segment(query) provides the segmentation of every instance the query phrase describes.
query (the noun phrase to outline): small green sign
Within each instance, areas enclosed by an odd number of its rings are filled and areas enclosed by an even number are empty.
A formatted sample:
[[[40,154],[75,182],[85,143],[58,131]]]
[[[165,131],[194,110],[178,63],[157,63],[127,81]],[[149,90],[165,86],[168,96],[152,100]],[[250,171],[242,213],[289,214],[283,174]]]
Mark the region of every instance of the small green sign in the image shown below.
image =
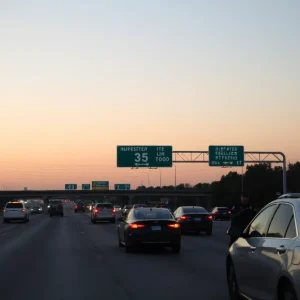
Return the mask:
[[[117,167],[147,167],[145,168],[154,167],[158,168],[165,167],[172,167],[172,146],[117,146]]]
[[[115,189],[116,190],[130,190],[130,184],[116,184],[114,185]]]
[[[220,166],[239,167],[244,166],[244,146],[209,146],[209,166]]]
[[[65,184],[65,190],[77,190],[77,184]]]
[[[82,184],[82,190],[90,190],[91,186],[90,184]]]

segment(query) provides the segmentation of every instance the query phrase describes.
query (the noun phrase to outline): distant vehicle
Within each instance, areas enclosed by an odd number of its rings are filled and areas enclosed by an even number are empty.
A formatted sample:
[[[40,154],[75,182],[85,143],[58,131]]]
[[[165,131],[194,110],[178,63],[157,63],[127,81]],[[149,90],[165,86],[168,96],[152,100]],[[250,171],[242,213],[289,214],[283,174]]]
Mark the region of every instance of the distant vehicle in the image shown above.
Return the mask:
[[[145,208],[148,206],[145,204],[135,204],[134,203],[133,208]]]
[[[300,194],[296,195],[285,195],[263,207],[248,225],[237,240],[230,247],[226,262],[227,283],[230,296],[230,299],[264,299],[295,300],[300,299],[300,279],[299,274],[300,252],[300,239],[299,235],[300,213]]]
[[[30,209],[29,211],[29,209],[25,207],[25,205],[23,201],[18,201],[14,202],[8,202],[5,206],[4,210],[3,211],[3,222],[6,223],[10,221],[20,220],[24,222],[24,223],[29,222]]]
[[[225,207],[215,207],[212,211],[213,219],[216,220],[230,220],[230,218],[231,212],[229,208]]]
[[[175,220],[180,223],[182,233],[188,232],[191,231],[199,233],[202,231],[205,231],[207,235],[212,235],[213,225],[213,217],[205,208],[198,206],[181,206],[176,209],[174,213]]]
[[[98,221],[110,221],[111,223],[115,223],[116,221],[115,216],[115,212],[116,212],[112,204],[108,203],[97,203],[94,208],[91,214],[91,222],[95,224]]]
[[[120,211],[122,209],[121,206],[117,205],[114,205],[114,209],[117,211]]]
[[[123,215],[127,215],[130,210],[131,210],[133,206],[131,205],[125,205],[123,208],[122,213]]]
[[[38,205],[34,205],[31,209],[31,214],[36,214],[37,213],[38,214],[43,213],[43,209],[42,206]]]
[[[127,253],[131,252],[132,247],[145,244],[152,244],[167,247],[171,247],[173,253],[179,253],[181,248],[181,236],[180,225],[174,218],[168,209],[152,208],[132,208],[126,217],[120,217],[118,220],[118,235],[119,247],[124,246]]]
[[[85,212],[85,206],[83,202],[78,202],[75,204],[74,211],[76,213],[79,211]]]
[[[62,218],[64,215],[64,210],[63,205],[61,200],[51,200],[50,204],[49,213],[51,218],[54,215],[60,215]]]

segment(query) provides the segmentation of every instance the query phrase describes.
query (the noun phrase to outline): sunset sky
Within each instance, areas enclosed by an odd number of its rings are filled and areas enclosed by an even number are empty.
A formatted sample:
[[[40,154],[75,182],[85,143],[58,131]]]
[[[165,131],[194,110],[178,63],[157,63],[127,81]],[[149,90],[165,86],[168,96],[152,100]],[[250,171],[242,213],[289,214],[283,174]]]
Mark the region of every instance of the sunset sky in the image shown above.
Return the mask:
[[[254,1],[146,0],[127,1],[121,0],[78,1],[72,0],[0,0],[0,186],[4,189],[63,189],[65,183],[88,183],[94,180],[109,180],[111,186],[116,183],[131,183],[134,188],[141,184],[148,185],[148,174],[151,185],[159,185],[159,171],[120,169],[116,168],[116,145],[172,145],[174,150],[208,150],[208,145],[244,145],[246,151],[283,151],[290,163],[300,159],[300,2],[275,0]],[[210,167],[206,164],[183,164],[177,166],[177,183],[186,182],[193,184],[218,180],[227,169]],[[162,169],[162,185],[174,184],[174,169]]]

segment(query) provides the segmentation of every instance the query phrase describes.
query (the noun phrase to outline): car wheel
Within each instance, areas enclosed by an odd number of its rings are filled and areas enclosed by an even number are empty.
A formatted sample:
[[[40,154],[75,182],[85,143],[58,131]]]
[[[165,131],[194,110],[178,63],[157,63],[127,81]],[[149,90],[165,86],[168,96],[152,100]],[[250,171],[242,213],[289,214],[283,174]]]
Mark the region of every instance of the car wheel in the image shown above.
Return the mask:
[[[231,300],[242,300],[242,297],[240,296],[239,289],[237,281],[234,267],[232,263],[229,263],[227,271],[227,283],[229,294]]]
[[[131,253],[132,251],[132,246],[128,245],[128,243],[126,239],[126,237],[124,237],[125,251],[127,253]]]
[[[3,223],[8,223],[8,220],[7,219],[3,219]]]
[[[172,253],[176,254],[180,253],[181,247],[181,243],[176,244],[172,245]]]
[[[118,232],[118,246],[121,247],[123,246],[120,239],[119,229]]]
[[[116,221],[114,217],[112,220],[111,218],[111,223],[116,223]]]
[[[26,216],[23,220],[23,223],[27,223],[28,218]]]
[[[206,232],[207,235],[212,235],[212,229],[211,229],[207,231]]]
[[[96,223],[95,219],[91,218],[91,222],[94,224],[96,224]]]
[[[294,289],[291,284],[284,284],[283,286],[279,288],[279,295],[278,299],[281,300],[297,300],[296,294],[294,290]]]

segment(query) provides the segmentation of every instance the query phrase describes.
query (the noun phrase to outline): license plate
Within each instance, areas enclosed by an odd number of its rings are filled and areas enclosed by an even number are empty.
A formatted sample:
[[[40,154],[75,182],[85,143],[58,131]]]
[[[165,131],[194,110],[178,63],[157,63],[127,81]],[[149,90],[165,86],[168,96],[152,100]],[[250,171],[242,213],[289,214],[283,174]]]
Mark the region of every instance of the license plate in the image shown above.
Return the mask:
[[[201,218],[196,218],[193,220],[197,221],[201,221]]]
[[[152,226],[152,231],[160,231],[161,230],[161,226]]]

